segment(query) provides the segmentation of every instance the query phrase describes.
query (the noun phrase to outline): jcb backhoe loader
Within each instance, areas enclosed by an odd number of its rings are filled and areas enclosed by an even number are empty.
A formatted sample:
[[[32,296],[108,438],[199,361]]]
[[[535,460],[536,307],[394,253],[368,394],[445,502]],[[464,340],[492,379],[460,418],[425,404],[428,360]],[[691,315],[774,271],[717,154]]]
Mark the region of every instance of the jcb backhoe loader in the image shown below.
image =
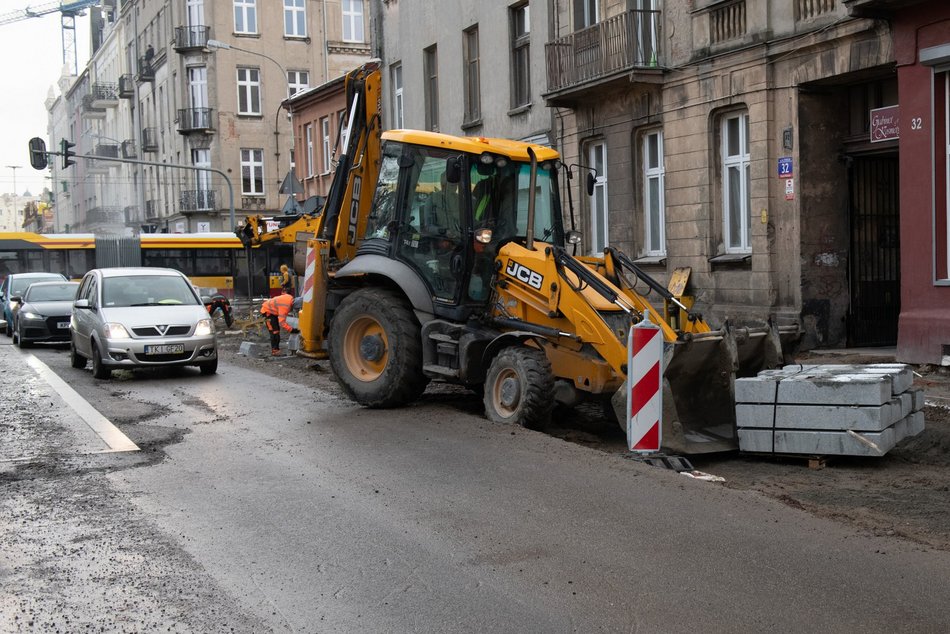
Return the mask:
[[[301,321],[302,353],[328,359],[344,390],[358,403],[375,408],[397,407],[419,397],[431,379],[482,389],[486,415],[493,421],[535,426],[547,420],[556,405],[573,406],[586,399],[612,400],[619,419],[624,420],[627,332],[648,310],[655,316],[673,315],[681,326],[675,329],[659,318],[665,341],[664,406],[664,446],[673,451],[695,453],[736,449],[733,379],[781,362],[779,336],[775,329],[713,329],[619,251],[607,248],[602,257],[574,257],[566,245],[580,236],[563,228],[558,179],[564,170],[554,149],[510,140],[463,137],[409,130],[379,131],[379,70],[375,62],[350,73],[345,80],[350,105],[347,133],[326,205],[319,214],[297,220],[278,235],[263,230],[264,218],[251,218],[240,234],[248,244],[275,239],[307,244]],[[635,288],[642,281],[658,293],[664,305],[657,310]]]

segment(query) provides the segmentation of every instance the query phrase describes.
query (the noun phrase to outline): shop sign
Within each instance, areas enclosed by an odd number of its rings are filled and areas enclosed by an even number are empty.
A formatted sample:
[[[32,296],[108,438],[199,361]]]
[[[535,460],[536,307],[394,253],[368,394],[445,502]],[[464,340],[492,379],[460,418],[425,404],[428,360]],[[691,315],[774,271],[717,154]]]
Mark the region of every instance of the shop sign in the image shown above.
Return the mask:
[[[874,143],[899,139],[899,106],[890,106],[870,110],[870,142]]]

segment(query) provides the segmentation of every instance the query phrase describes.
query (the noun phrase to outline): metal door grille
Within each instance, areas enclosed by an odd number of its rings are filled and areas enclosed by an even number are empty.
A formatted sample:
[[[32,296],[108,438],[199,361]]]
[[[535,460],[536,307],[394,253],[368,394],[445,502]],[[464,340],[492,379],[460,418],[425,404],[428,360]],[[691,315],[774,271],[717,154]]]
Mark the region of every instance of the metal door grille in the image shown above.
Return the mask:
[[[896,344],[898,318],[900,310],[899,190],[898,158],[891,157],[856,158],[853,163],[850,193],[850,217],[851,235],[849,276],[850,280],[850,303],[848,343],[853,346],[890,346]]]

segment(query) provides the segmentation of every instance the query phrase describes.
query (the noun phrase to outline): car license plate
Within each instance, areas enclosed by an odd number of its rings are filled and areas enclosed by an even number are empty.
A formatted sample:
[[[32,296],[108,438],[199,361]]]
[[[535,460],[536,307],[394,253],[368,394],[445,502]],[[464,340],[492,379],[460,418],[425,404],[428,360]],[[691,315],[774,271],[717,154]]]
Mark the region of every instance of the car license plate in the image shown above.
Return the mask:
[[[180,354],[184,352],[184,344],[164,344],[160,345],[145,345],[145,355],[174,354]]]
[[[71,322],[67,321],[62,321],[64,322],[57,322],[57,328],[60,329],[64,330],[69,328]]]

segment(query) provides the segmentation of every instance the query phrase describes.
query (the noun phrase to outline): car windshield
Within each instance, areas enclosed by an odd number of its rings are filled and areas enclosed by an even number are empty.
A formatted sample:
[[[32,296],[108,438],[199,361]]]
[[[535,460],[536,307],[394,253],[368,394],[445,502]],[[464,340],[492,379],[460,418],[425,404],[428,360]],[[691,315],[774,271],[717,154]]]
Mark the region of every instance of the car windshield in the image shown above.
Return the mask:
[[[21,295],[26,291],[29,286],[35,282],[42,281],[51,281],[57,278],[54,276],[39,276],[35,277],[15,278],[11,283],[11,296]]]
[[[103,281],[102,294],[103,306],[109,307],[151,306],[166,305],[199,305],[200,301],[185,278],[175,275],[135,275],[119,277],[106,277]]]
[[[24,298],[24,302],[70,301],[75,299],[79,283],[74,283],[65,282],[60,284],[35,284],[29,287]]]

